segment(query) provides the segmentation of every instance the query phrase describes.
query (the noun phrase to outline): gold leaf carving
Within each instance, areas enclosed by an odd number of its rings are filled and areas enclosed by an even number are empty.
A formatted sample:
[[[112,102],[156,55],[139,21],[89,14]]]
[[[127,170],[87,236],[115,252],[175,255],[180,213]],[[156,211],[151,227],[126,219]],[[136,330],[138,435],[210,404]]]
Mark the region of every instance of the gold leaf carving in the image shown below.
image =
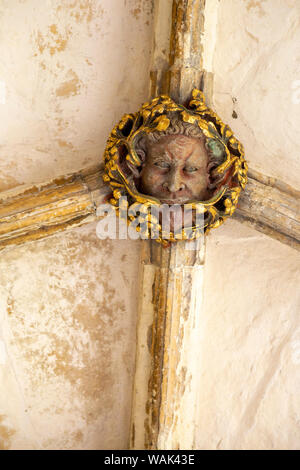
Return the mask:
[[[210,229],[219,227],[236,209],[240,192],[244,189],[247,182],[247,173],[248,167],[244,157],[244,149],[242,144],[237,140],[229,126],[223,123],[216,113],[206,106],[203,92],[195,88],[192,92],[192,98],[186,107],[174,102],[168,95],[161,95],[142,105],[141,110],[134,114],[126,114],[113,129],[108,140],[104,155],[105,169],[103,180],[110,184],[114,197],[109,201],[116,207],[121,196],[128,196],[130,209],[129,208],[128,223],[137,218],[129,211],[141,207],[140,217],[147,222],[148,230],[157,228],[159,232],[158,242],[166,245],[179,239],[197,239],[204,230],[207,234]],[[178,233],[164,234],[157,218],[148,211],[151,204],[159,206],[161,201],[139,192],[129,171],[124,168],[124,161],[133,168],[140,169],[141,161],[135,150],[135,143],[140,135],[155,132],[162,132],[169,128],[171,117],[176,114],[185,122],[198,126],[202,131],[207,141],[211,140],[224,151],[224,159],[213,171],[220,181],[220,186],[212,198],[206,201],[192,201],[185,204],[204,216],[203,226],[192,225],[190,233],[182,230]]]

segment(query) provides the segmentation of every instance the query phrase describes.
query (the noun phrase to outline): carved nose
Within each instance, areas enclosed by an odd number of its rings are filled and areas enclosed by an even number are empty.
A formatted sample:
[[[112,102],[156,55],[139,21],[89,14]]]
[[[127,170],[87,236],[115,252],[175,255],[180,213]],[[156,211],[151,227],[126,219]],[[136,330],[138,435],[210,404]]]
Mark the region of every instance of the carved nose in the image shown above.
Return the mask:
[[[169,177],[168,181],[165,182],[163,186],[169,190],[169,192],[177,192],[182,190],[185,188],[185,184],[183,182],[181,178],[180,171],[178,170],[177,172],[176,170],[171,172]]]

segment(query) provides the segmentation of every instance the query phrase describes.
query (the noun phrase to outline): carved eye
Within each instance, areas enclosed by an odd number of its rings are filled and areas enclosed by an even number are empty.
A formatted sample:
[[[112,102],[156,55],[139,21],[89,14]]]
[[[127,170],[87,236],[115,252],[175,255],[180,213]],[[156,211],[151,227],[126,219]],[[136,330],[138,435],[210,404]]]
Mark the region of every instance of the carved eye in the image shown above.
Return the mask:
[[[170,168],[170,164],[168,162],[160,161],[158,162],[156,162],[153,164],[159,168],[164,169],[168,169]]]
[[[186,167],[185,166],[184,171],[188,173],[192,173],[198,171],[198,168],[194,167]]]

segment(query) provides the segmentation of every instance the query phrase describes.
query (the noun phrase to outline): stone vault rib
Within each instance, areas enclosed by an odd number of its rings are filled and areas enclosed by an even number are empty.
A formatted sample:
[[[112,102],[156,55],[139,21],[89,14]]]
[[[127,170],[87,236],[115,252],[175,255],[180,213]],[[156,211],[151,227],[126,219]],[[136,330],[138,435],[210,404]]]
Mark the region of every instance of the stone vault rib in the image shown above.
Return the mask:
[[[31,185],[22,186],[0,193],[0,250],[10,246],[15,246],[50,236],[68,229],[92,222],[97,220],[96,209],[105,201],[110,190],[102,182],[102,166],[99,165],[67,175],[42,183]],[[300,251],[300,193],[286,184],[274,178],[268,177],[249,169],[249,180],[245,190],[240,197],[238,207],[233,217],[240,222],[248,225]]]

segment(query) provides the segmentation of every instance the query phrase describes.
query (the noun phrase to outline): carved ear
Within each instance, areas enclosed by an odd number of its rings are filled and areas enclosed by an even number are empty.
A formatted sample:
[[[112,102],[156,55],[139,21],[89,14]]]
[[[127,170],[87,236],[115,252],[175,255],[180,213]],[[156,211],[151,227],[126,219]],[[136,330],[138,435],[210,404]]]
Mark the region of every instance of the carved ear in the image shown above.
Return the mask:
[[[127,164],[128,168],[132,174],[134,178],[138,178],[140,177],[140,173],[144,165],[143,163],[141,167],[137,167],[128,161]]]
[[[220,142],[214,139],[208,139],[207,144],[206,142],[206,147],[211,154],[214,158],[215,159],[221,163],[223,160],[225,156],[225,152],[224,147]]]

